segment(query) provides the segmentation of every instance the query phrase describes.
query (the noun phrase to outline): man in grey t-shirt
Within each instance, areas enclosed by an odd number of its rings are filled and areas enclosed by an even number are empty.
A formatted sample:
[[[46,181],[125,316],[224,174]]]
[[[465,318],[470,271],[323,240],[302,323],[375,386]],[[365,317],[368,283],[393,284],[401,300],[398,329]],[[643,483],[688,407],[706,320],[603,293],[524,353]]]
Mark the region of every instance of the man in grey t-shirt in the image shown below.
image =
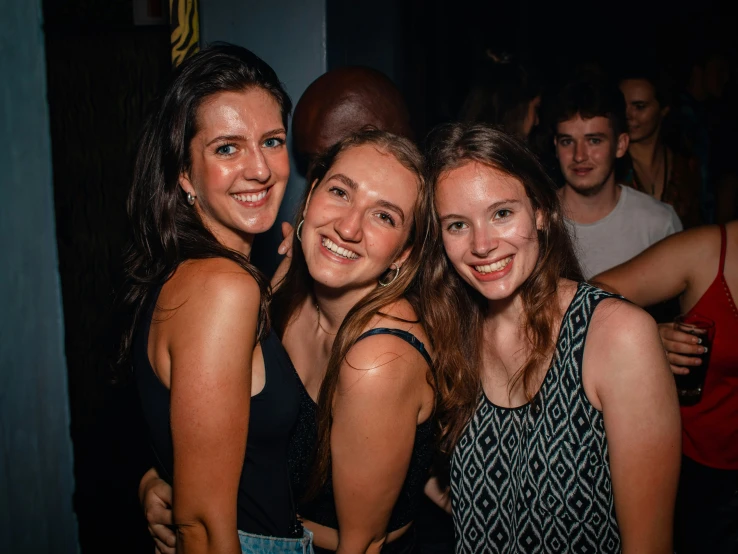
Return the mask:
[[[615,161],[626,154],[628,146],[624,100],[618,88],[603,77],[589,75],[571,82],[560,91],[556,108],[555,146],[561,169],[566,181],[559,194],[566,219],[584,275],[587,279],[628,260],[663,238],[682,229],[681,223],[673,208],[645,194],[617,184],[615,178]]]

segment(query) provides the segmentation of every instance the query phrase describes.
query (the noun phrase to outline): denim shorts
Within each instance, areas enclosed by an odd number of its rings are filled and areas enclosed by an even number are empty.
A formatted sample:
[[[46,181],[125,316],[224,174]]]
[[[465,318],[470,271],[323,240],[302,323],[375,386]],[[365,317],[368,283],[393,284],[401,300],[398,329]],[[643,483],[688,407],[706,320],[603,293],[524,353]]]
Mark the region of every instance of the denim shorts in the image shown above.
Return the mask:
[[[303,537],[294,539],[251,534],[239,530],[238,532],[242,554],[313,554],[313,535],[311,531],[303,528]]]

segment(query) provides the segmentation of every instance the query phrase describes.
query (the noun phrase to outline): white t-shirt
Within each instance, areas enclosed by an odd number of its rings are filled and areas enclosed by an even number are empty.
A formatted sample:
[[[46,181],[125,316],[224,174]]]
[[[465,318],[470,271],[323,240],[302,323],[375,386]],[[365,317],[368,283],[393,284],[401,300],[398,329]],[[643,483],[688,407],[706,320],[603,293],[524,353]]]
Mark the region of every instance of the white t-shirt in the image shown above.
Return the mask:
[[[674,233],[683,229],[680,219],[672,207],[630,187],[620,186],[621,194],[615,207],[608,215],[596,222],[589,224],[581,224],[565,218],[585,279],[589,279],[634,257],[653,244]]]

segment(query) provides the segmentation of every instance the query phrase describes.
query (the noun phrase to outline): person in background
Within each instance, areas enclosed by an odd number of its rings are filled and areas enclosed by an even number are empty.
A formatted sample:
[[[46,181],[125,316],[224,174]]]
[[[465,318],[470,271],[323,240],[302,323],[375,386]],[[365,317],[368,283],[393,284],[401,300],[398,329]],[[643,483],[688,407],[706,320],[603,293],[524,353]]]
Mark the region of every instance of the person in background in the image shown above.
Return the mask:
[[[697,314],[715,321],[715,331],[701,399],[696,405],[681,407],[683,454],[675,524],[677,553],[682,554],[712,553],[732,554],[738,551],[738,313],[734,294],[738,289],[738,221],[726,225],[699,227],[673,235],[654,245],[633,259],[595,277],[593,281],[624,296],[640,306],[648,306],[678,296],[682,313]],[[693,335],[681,332],[671,324],[661,324],[660,331],[674,374],[682,375],[703,362],[698,356],[708,349]]]
[[[436,130],[429,152],[429,171],[437,214],[432,231],[433,248],[427,266],[425,320],[442,327],[433,314],[455,313],[444,326],[453,332],[447,352],[457,370],[438,386],[443,400],[442,445],[451,458],[450,484],[458,553],[541,553],[571,551],[602,553],[671,552],[673,511],[680,456],[679,416],[676,391],[655,323],[641,308],[583,282],[553,184],[532,152],[518,139],[485,125],[451,124]]]
[[[627,153],[629,141],[625,119],[625,105],[622,92],[605,77],[589,72],[573,79],[560,90],[552,110],[555,150],[565,182],[558,192],[566,223],[572,235],[576,251],[585,279],[630,259],[652,244],[683,228],[680,220],[672,207],[632,188],[623,186],[616,181],[615,162]]]
[[[401,92],[387,76],[371,67],[351,66],[330,70],[319,77],[309,85],[296,104],[293,120],[293,135],[294,147],[300,173],[304,174],[312,158],[323,153],[340,140],[368,126],[410,139],[414,138],[409,111]]]
[[[178,552],[227,554],[269,552],[312,552],[312,535],[298,523],[287,474],[289,435],[298,418],[299,392],[296,376],[276,335],[270,329],[267,307],[270,294],[267,279],[248,261],[254,238],[274,225],[290,173],[286,139],[291,102],[273,70],[252,52],[234,45],[214,43],[182,63],[145,128],[139,145],[128,207],[134,237],[126,265],[128,289],[124,298],[134,311],[133,322],[121,345],[132,366],[159,473],[173,489],[169,521],[178,535]]]
[[[668,95],[669,88],[664,82],[664,78],[648,68],[642,69],[635,68],[621,76],[619,85],[625,99],[629,139],[628,154],[624,159],[628,166],[622,183],[673,206],[685,228],[699,225],[701,218],[699,200],[701,184],[699,162],[697,158],[685,155],[667,143],[666,130],[672,105]]]
[[[535,75],[507,54],[497,55],[488,50],[460,110],[459,117],[461,121],[473,123],[487,123],[498,127],[524,140],[528,138],[533,128],[539,124],[539,112],[542,88]]]

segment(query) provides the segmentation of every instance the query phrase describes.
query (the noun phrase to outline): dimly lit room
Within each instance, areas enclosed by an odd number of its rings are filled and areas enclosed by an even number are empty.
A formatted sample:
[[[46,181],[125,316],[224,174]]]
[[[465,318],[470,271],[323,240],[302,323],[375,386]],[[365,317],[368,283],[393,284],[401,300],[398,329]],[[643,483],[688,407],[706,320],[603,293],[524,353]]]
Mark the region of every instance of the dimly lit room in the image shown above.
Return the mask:
[[[738,110],[738,21],[732,1],[638,3],[448,0],[1,0],[0,67],[2,71],[0,263],[0,553],[127,553],[483,553],[632,552],[738,554]]]

